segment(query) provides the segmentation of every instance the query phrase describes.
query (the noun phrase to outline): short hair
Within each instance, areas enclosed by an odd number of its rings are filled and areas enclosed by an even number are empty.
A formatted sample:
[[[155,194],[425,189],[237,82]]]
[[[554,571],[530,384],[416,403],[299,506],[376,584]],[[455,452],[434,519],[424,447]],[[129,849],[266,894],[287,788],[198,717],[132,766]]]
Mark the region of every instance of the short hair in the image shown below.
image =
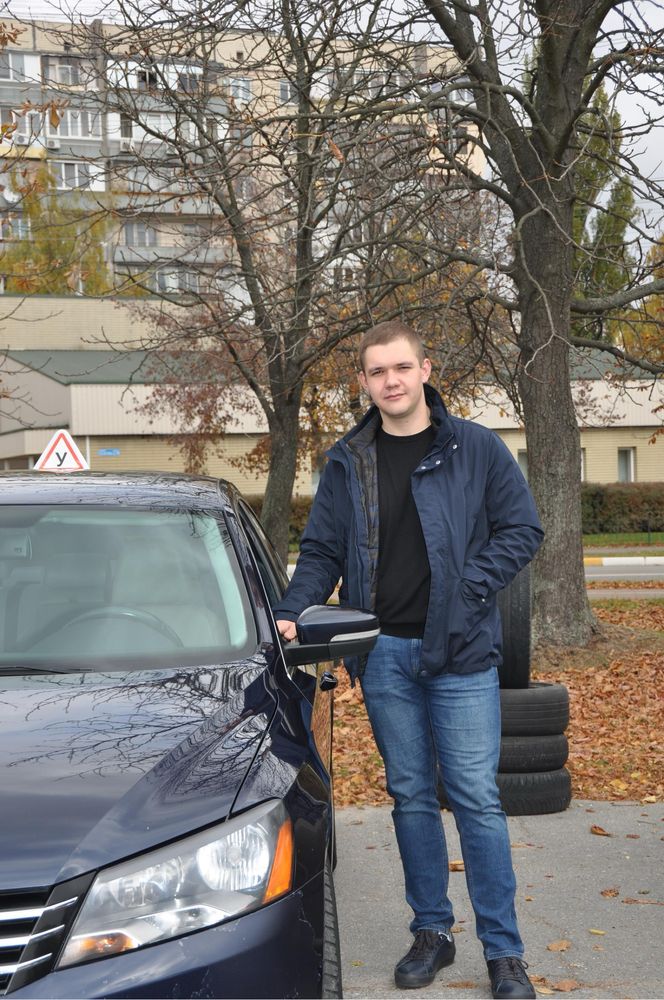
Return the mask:
[[[367,349],[376,345],[385,345],[397,339],[406,339],[414,350],[421,365],[426,357],[425,347],[417,332],[398,319],[382,322],[370,328],[362,335],[359,346],[359,368],[364,371],[364,362]]]

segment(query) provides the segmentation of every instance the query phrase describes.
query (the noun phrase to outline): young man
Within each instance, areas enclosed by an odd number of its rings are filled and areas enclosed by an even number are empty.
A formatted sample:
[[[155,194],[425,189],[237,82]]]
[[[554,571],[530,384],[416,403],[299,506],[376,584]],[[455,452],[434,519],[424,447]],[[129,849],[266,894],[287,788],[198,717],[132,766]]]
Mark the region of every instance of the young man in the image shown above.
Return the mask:
[[[516,463],[497,435],[476,424],[449,416],[438,393],[427,384],[432,367],[415,332],[397,320],[367,330],[360,343],[360,381],[373,403],[363,420],[331,449],[303,538],[295,575],[275,614],[280,632],[287,641],[295,637],[295,619],[307,605],[326,602],[341,577],[340,602],[377,610],[382,632],[366,663],[347,661],[352,678],[359,677],[374,735],[385,764],[388,790],[394,801],[394,824],[405,877],[406,898],[413,911],[413,945],[395,967],[395,982],[402,989],[430,985],[439,969],[454,961],[453,912],[448,896],[448,860],[436,789],[436,763],[440,767],[461,840],[468,887],[495,998],[532,998],[536,995],[526,973],[514,906],[515,885],[507,826],[495,783],[500,747],[500,708],[497,667],[500,661],[501,631],[495,596],[535,554],[543,535],[529,489]]]

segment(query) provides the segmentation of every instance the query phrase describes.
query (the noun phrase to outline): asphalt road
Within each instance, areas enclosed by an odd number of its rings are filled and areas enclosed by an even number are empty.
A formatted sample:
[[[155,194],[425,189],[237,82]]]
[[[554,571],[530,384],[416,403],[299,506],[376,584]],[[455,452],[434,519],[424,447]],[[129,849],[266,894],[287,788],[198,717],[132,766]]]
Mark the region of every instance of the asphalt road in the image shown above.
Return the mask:
[[[518,882],[517,910],[527,958],[539,994],[611,1000],[664,997],[664,968],[662,942],[664,935],[664,804],[598,803],[575,800],[565,813],[508,819]],[[339,863],[335,875],[341,932],[344,997],[381,998],[404,996],[393,984],[393,966],[410,946],[409,911],[403,897],[402,875],[388,806],[337,810]],[[408,991],[408,996],[435,998],[481,998],[489,996],[486,970],[474,925],[463,872],[450,873],[450,894],[456,909],[457,960],[428,989]],[[450,859],[462,858],[451,815],[444,813]],[[593,823],[604,829],[610,836],[591,834]]]
[[[664,561],[662,564],[646,565],[585,565],[585,580],[660,580],[664,588]]]

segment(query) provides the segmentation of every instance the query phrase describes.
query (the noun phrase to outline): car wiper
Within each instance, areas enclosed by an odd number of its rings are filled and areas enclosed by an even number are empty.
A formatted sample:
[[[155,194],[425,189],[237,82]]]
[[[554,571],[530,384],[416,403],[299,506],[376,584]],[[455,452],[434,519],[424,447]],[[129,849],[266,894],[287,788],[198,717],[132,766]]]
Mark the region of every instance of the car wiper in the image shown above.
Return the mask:
[[[30,665],[4,664],[0,664],[0,674],[18,675],[39,674],[56,674],[77,673],[82,671],[74,667],[34,666]]]

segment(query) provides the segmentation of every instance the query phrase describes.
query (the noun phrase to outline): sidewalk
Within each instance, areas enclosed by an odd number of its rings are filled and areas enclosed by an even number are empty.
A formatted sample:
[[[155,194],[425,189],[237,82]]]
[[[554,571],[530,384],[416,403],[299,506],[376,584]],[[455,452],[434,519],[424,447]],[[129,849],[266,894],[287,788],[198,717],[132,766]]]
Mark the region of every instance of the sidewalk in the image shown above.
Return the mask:
[[[518,884],[517,909],[531,975],[539,995],[613,1000],[664,997],[664,965],[662,947],[664,924],[664,804],[590,802],[575,800],[566,812],[543,816],[513,817],[508,820]],[[409,911],[403,898],[402,876],[389,807],[337,809],[338,865],[335,875],[341,932],[344,997],[405,997],[393,984],[393,966],[410,945]],[[462,872],[450,873],[450,895],[455,906],[457,957],[453,966],[440,972],[429,989],[409,991],[408,996],[446,999],[488,997],[488,981]],[[443,813],[451,860],[462,858],[451,813]],[[603,828],[610,836],[593,835],[591,825]]]

